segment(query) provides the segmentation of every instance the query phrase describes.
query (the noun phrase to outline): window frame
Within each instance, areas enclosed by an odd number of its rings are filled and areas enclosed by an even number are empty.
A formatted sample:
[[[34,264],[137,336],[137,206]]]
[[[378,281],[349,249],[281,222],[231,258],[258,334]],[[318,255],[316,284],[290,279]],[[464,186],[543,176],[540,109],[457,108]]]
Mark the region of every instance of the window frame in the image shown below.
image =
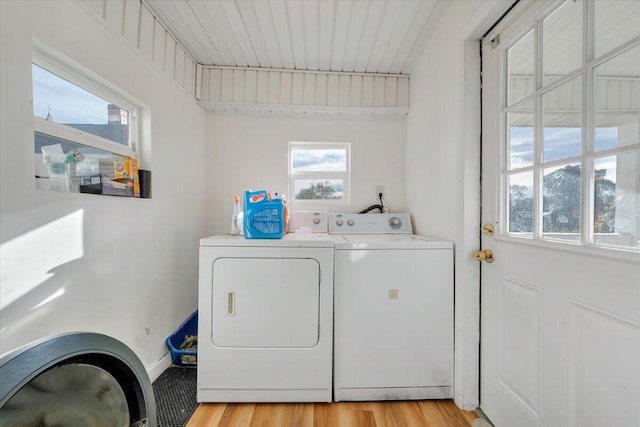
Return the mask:
[[[501,46],[500,65],[500,127],[503,140],[501,145],[500,210],[500,234],[505,237],[535,244],[556,244],[566,247],[583,247],[613,250],[623,252],[638,252],[640,248],[631,246],[617,246],[596,242],[594,238],[594,164],[597,159],[639,151],[640,142],[596,151],[595,146],[596,117],[595,98],[596,67],[640,45],[640,36],[635,37],[597,57],[594,56],[595,34],[594,20],[595,10],[594,2],[584,1],[582,13],[582,63],[577,69],[545,85],[543,81],[542,57],[543,53],[543,21],[565,2],[555,2],[551,8],[547,6],[552,2],[541,2],[533,6],[537,16],[533,22],[526,23],[522,21],[514,32],[500,35],[509,40]],[[581,78],[581,149],[578,155],[555,160],[543,161],[544,106],[544,95],[576,78]],[[580,240],[574,241],[545,236],[543,230],[543,181],[545,168],[575,164],[580,164]],[[532,30],[534,31],[534,91],[509,105],[509,73],[507,59],[508,51]],[[509,177],[531,171],[533,175],[533,220],[531,233],[509,232]],[[533,161],[531,165],[520,167],[511,167],[510,162],[509,114],[530,103],[533,103]],[[538,12],[546,8],[543,14]]]
[[[34,39],[32,49],[32,63],[84,90],[93,94],[128,111],[129,115],[128,144],[120,144],[116,142],[54,121],[50,121],[38,116],[33,115],[34,132],[46,135],[73,143],[94,148],[113,153],[114,155],[128,157],[138,160],[140,128],[139,118],[142,114],[143,107],[123,91],[88,69],[75,62],[41,42]]]
[[[288,173],[289,197],[288,202],[292,205],[316,205],[320,204],[335,205],[348,205],[350,201],[351,150],[351,144],[348,142],[313,142],[291,141],[288,144]],[[293,151],[306,149],[311,150],[345,150],[345,171],[301,171],[295,172],[292,167],[293,157]],[[343,182],[343,197],[340,199],[295,199],[295,182],[300,179],[341,179]]]

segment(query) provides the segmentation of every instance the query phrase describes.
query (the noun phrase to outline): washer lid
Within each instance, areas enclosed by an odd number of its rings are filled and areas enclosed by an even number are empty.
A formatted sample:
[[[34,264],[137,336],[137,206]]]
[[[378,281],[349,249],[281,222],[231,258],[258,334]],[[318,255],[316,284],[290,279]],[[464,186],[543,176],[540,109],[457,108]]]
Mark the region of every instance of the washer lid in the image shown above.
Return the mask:
[[[429,237],[411,234],[352,234],[348,235],[344,235],[345,243],[336,243],[335,250],[363,249],[408,249],[412,250],[421,249],[449,249],[453,248],[453,243]]]

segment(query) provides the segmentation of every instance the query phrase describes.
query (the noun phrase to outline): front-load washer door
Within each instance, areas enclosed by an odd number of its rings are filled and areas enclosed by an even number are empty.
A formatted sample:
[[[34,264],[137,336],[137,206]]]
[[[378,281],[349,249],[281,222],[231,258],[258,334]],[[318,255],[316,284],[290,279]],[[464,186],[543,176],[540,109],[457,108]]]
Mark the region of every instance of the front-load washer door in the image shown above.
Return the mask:
[[[217,258],[213,264],[212,294],[213,298],[212,329],[212,343],[218,347],[253,348],[309,348],[315,346],[319,340],[320,268],[319,264],[315,259],[301,258]]]

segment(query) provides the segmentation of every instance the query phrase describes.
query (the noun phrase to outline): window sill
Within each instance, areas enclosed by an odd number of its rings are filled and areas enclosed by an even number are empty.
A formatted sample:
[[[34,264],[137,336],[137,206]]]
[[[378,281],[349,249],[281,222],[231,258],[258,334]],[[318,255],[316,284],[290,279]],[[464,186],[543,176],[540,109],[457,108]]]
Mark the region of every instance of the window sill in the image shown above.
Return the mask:
[[[113,183],[98,180],[98,182],[93,185],[80,186],[79,177],[76,177],[68,184],[59,181],[55,182],[47,177],[36,176],[35,181],[35,186],[37,190],[54,192],[84,194],[88,194],[102,196],[113,196],[117,197],[138,199],[142,198],[146,199],[150,198],[148,194],[143,191],[139,195],[134,195],[133,187],[129,185],[117,182]]]

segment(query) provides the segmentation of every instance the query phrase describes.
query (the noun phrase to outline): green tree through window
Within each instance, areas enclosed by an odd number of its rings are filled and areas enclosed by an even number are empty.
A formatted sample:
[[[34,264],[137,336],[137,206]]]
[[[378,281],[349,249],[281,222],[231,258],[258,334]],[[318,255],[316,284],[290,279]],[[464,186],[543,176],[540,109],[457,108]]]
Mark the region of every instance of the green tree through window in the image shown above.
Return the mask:
[[[543,212],[544,232],[553,233],[580,233],[580,199],[581,171],[579,165],[568,165],[562,168],[545,175],[544,180]],[[594,211],[594,233],[615,233],[616,195],[616,183],[606,178],[607,169],[595,169],[594,174],[595,188]],[[510,185],[509,190],[510,210],[509,214],[510,220],[509,228],[510,232],[531,232],[533,228],[532,220],[533,202],[532,193],[529,187],[521,185]]]
[[[312,183],[309,188],[301,189],[296,195],[296,199],[319,199],[323,200],[332,199],[337,199],[340,197],[336,196],[336,188],[328,181]]]

